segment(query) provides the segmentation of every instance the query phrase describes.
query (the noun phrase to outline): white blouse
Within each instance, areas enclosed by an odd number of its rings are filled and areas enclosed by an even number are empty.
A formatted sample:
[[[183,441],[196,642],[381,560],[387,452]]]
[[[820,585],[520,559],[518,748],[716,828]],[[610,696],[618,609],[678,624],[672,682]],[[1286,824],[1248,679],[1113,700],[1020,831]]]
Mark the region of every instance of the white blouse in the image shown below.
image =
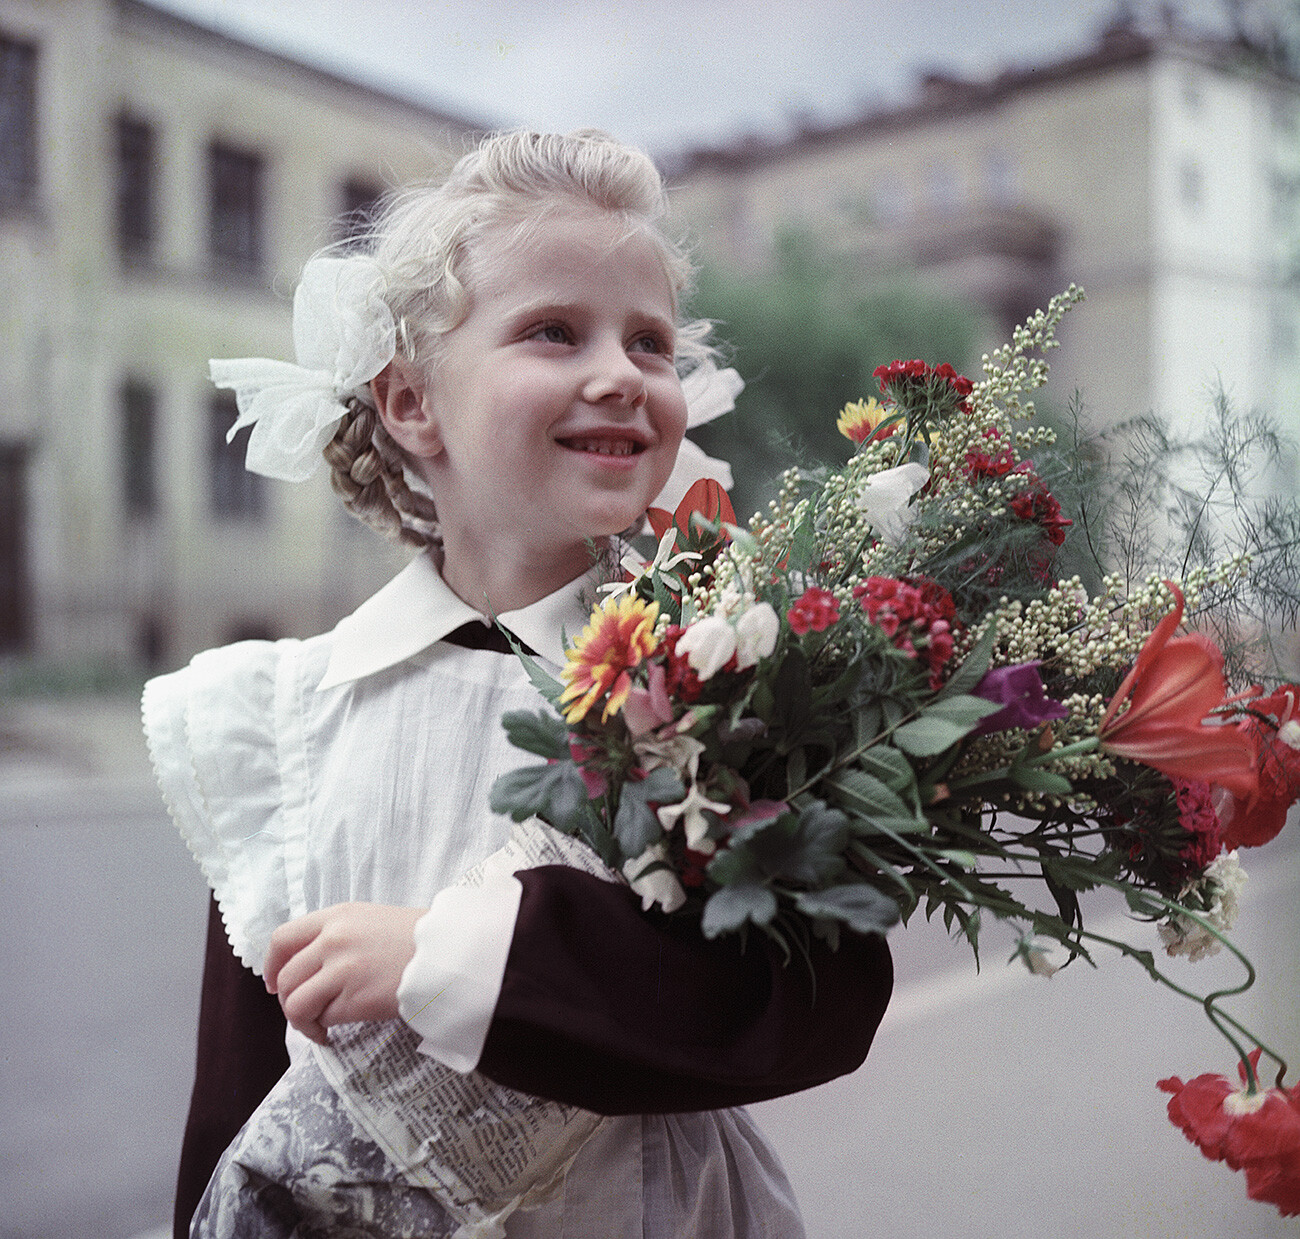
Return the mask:
[[[416,928],[416,951],[398,992],[402,1014],[424,1039],[421,1049],[458,1071],[470,1070],[478,1061],[503,975],[521,887],[512,876],[475,888],[454,887],[459,877],[506,843],[511,823],[487,807],[496,776],[533,759],[510,745],[499,720],[507,709],[537,709],[542,702],[518,659],[448,644],[441,639],[468,620],[486,621],[445,586],[431,559],[423,555],[332,632],[303,641],[247,642],[199,654],[187,668],[149,682],[144,697],[145,726],[153,762],[169,809],[214,891],[233,949],[245,964],[260,972],[273,930],[288,920],[337,903],[356,901],[431,908]],[[703,1236],[802,1236],[796,1206],[775,1155],[743,1110],[612,1119],[579,1152],[560,1199],[511,1217],[506,1229],[516,1239],[595,1239]],[[565,635],[576,636],[588,617],[594,582],[586,576],[534,605],[497,617],[558,673]],[[305,1043],[290,1029],[291,1056]]]

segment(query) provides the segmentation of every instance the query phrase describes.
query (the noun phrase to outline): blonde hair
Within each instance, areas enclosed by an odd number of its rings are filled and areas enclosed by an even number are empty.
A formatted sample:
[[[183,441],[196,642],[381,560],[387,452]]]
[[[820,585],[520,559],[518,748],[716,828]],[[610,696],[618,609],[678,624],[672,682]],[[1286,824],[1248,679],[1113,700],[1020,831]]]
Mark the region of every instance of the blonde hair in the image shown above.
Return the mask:
[[[667,238],[660,224],[668,208],[662,177],[648,156],[595,129],[564,134],[542,134],[520,130],[492,134],[457,162],[443,183],[409,189],[391,198],[366,240],[366,247],[386,278],[385,298],[398,328],[398,352],[421,369],[431,382],[439,338],[461,323],[468,312],[477,244],[488,230],[509,225],[511,243],[524,243],[543,220],[565,207],[592,207],[622,217],[629,231],[650,237],[660,253],[673,294],[675,314],[690,288],[695,270],[683,246]],[[436,541],[436,517],[430,497],[408,485],[402,451],[385,432],[376,413],[354,399],[333,440],[324,449],[334,487],[352,513],[381,532],[420,547]],[[678,370],[685,375],[712,355],[707,322],[678,323]]]

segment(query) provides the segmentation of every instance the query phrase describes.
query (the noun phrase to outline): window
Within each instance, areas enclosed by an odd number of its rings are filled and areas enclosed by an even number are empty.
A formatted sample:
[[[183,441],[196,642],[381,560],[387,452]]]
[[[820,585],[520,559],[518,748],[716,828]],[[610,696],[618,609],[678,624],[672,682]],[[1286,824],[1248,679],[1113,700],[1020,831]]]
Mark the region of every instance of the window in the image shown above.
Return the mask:
[[[124,115],[116,120],[116,212],[118,244],[121,255],[132,257],[146,257],[152,252],[156,231],[156,141],[153,127],[147,122]]]
[[[254,277],[261,273],[264,257],[263,234],[263,161],[260,155],[215,142],[209,149],[210,206],[209,236],[210,252],[214,268],[219,272]]]
[[[242,429],[229,444],[226,435],[236,419],[238,411],[234,394],[228,391],[219,391],[212,394],[209,410],[209,453],[212,514],[219,518],[231,518],[255,521],[262,519],[265,507],[264,478],[245,469],[244,462],[250,428]]]
[[[123,383],[120,394],[123,503],[128,518],[145,519],[153,517],[157,510],[157,436],[156,393],[150,385],[135,379],[128,379]]]
[[[35,194],[37,180],[36,105],[36,46],[0,36],[0,208],[29,206]]]
[[[384,192],[380,185],[358,178],[348,178],[341,187],[342,212],[336,227],[339,237],[343,242],[351,242],[365,235],[374,221]]]

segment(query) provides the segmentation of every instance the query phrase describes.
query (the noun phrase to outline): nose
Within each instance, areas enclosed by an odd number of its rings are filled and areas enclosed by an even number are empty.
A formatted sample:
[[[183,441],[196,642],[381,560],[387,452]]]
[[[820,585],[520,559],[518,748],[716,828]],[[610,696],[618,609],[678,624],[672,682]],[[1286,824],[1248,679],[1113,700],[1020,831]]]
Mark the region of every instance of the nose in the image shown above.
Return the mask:
[[[634,408],[644,403],[647,397],[645,376],[628,355],[620,341],[602,344],[593,350],[590,370],[583,383],[581,396],[589,404],[612,404],[617,407]]]

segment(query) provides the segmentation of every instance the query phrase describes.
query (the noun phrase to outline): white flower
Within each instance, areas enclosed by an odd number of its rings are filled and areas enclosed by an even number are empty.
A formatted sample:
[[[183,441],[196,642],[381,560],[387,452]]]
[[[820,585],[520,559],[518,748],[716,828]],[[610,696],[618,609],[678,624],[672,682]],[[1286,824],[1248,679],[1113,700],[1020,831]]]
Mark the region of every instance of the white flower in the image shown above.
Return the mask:
[[[735,625],[737,669],[744,669],[755,665],[761,659],[770,656],[774,651],[780,628],[779,618],[771,605],[765,602],[759,602],[741,614]]]
[[[603,584],[599,588],[599,592],[605,592],[616,598],[623,593],[633,589],[641,580],[655,572],[668,575],[679,564],[701,559],[701,553],[687,551],[672,555],[678,534],[677,526],[672,526],[662,535],[653,560],[644,564],[635,553],[629,551],[621,558],[621,566],[631,575],[628,581]]]
[[[641,897],[643,910],[647,911],[657,904],[666,912],[673,912],[683,905],[686,897],[683,887],[669,864],[666,845],[661,842],[649,846],[639,857],[625,862],[621,869],[632,890]]]
[[[857,502],[871,524],[885,541],[895,543],[901,540],[910,523],[908,506],[912,496],[924,486],[929,478],[929,472],[923,465],[913,462],[885,470],[868,478]]]
[[[1240,897],[1248,876],[1239,864],[1237,851],[1219,855],[1208,865],[1201,878],[1180,892],[1180,899],[1198,888],[1213,892],[1213,900],[1201,918],[1221,932],[1229,932],[1237,919]],[[1187,955],[1190,961],[1195,962],[1218,953],[1222,945],[1216,936],[1191,918],[1175,913],[1167,922],[1158,926],[1159,935],[1169,956]]]
[[[1294,749],[1300,749],[1300,721],[1292,719],[1286,722],[1279,728],[1278,737],[1284,744]]]
[[[701,681],[707,681],[729,661],[737,646],[736,632],[725,617],[714,615],[704,618],[689,626],[678,639],[676,645],[677,652],[687,654],[689,664]]]
[[[731,811],[728,803],[719,803],[708,800],[700,790],[698,783],[693,782],[685,798],[677,804],[661,806],[657,811],[659,821],[665,830],[671,830],[678,820],[682,821],[688,847],[697,852],[711,855],[717,847],[707,834],[710,824],[705,815],[706,809],[721,816]]]
[[[633,747],[646,771],[665,766],[693,780],[697,772],[699,755],[705,750],[705,745],[699,740],[684,734],[662,734],[674,730],[665,728],[658,732],[646,734],[634,740]]]

